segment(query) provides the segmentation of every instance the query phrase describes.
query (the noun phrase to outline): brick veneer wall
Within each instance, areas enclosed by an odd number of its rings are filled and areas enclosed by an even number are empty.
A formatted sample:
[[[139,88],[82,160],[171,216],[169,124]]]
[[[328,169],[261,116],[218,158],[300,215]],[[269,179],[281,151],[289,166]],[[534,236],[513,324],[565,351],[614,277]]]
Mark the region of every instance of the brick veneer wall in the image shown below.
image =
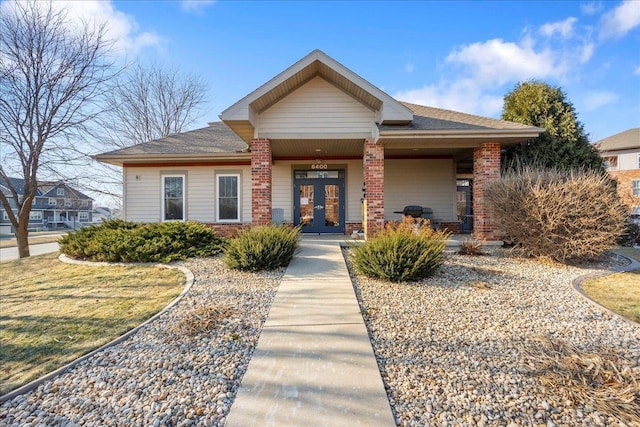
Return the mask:
[[[367,237],[373,236],[375,233],[384,228],[384,147],[382,143],[377,143],[371,138],[367,138],[364,142],[363,166],[365,186],[366,211],[365,216],[366,220],[365,231]]]
[[[633,196],[632,180],[640,180],[640,169],[633,169],[635,170],[613,171],[609,171],[610,176],[617,181],[617,191],[622,201],[628,206],[630,211],[632,210],[633,206],[640,206],[640,196]]]
[[[448,230],[450,232],[454,234],[460,234],[460,222],[441,222],[440,225],[440,229],[444,230]]]
[[[473,198],[474,220],[473,234],[475,238],[490,241],[500,240],[500,235],[497,222],[492,213],[484,194],[487,187],[493,182],[500,178],[500,144],[494,143],[487,143],[478,148],[474,149],[473,158]]]
[[[345,233],[346,235],[350,235],[355,231],[360,231],[362,228],[362,223],[360,222],[347,222],[345,225]]]
[[[252,223],[255,225],[268,225],[272,220],[272,162],[271,145],[269,139],[253,139],[250,144],[251,150],[251,179],[252,201]]]

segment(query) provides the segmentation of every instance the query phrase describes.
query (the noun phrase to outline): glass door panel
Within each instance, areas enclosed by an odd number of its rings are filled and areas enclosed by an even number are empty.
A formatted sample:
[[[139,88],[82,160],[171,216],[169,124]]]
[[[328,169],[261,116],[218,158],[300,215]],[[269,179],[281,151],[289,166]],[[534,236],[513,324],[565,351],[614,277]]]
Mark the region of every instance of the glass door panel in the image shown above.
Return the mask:
[[[314,185],[300,185],[299,195],[300,213],[299,224],[303,227],[313,227],[314,223]]]
[[[324,192],[325,196],[324,205],[324,222],[326,227],[335,227],[340,226],[340,190],[339,185],[332,184],[324,186]]]

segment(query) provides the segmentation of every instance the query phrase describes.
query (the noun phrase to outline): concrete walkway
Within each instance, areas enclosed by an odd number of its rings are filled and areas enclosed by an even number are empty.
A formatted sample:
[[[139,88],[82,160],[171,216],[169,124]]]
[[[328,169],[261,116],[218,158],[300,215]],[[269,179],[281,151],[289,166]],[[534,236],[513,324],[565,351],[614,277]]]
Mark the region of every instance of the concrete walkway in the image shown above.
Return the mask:
[[[395,426],[395,424],[377,364],[340,248],[340,242],[344,237],[305,236],[302,241],[301,251],[290,264],[279,288],[258,343],[231,410],[226,426]]]

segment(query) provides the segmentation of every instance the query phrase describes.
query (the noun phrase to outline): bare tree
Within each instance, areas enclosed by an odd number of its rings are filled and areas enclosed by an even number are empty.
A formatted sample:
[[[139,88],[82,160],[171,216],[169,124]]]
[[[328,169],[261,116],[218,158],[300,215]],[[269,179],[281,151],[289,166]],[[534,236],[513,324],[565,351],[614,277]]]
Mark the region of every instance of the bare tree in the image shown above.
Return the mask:
[[[133,66],[117,80],[109,96],[110,114],[106,115],[103,124],[108,134],[108,144],[121,148],[168,136],[183,131],[199,117],[200,109],[207,100],[208,88],[204,80],[195,75],[182,73],[175,68],[153,64],[146,66],[138,64]]]
[[[30,212],[37,193],[37,178],[40,169],[56,170],[57,165],[67,164],[82,155],[75,146],[74,142],[102,110],[100,100],[105,90],[104,85],[114,76],[113,65],[109,60],[110,42],[106,39],[104,26],[93,26],[86,24],[72,27],[65,12],[53,10],[52,3],[34,1],[18,2],[0,8],[0,151],[3,159],[0,165],[0,178],[10,194],[0,193],[0,200],[15,230],[20,258],[29,256],[28,227]],[[7,178],[14,176],[24,179],[23,197],[19,197],[19,192]]]

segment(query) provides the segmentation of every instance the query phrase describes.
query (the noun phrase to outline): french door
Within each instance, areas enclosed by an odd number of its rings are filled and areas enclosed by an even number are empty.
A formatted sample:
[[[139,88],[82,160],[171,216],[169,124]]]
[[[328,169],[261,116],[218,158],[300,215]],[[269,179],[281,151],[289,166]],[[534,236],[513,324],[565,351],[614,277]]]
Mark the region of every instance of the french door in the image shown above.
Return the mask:
[[[337,178],[319,178],[315,179],[296,179],[294,186],[294,225],[300,225],[302,233],[337,233],[344,234],[345,229],[344,194],[344,180]]]

